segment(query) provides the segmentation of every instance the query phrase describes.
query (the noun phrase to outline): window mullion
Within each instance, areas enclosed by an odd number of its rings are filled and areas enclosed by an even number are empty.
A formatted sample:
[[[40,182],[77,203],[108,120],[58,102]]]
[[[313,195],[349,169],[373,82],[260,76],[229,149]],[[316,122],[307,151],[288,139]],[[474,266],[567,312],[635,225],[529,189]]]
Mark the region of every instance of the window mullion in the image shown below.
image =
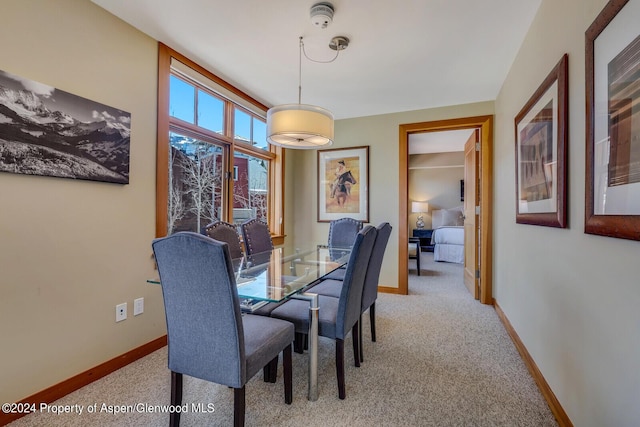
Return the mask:
[[[224,114],[225,118],[225,135],[230,138],[233,143],[234,139],[234,104],[226,100]]]
[[[198,126],[199,119],[198,115],[199,115],[198,107],[198,103],[199,91],[197,87],[198,86],[194,87],[194,108],[194,126]]]

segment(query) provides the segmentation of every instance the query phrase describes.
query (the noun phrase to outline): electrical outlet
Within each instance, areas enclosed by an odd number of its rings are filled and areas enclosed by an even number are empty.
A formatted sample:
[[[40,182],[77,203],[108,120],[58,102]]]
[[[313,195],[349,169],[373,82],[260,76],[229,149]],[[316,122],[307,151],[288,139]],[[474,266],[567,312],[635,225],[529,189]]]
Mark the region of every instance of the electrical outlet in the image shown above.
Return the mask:
[[[141,315],[144,311],[144,298],[141,297],[134,300],[134,313],[133,311],[134,316]]]
[[[127,319],[127,302],[119,304],[116,307],[116,322],[119,322]]]

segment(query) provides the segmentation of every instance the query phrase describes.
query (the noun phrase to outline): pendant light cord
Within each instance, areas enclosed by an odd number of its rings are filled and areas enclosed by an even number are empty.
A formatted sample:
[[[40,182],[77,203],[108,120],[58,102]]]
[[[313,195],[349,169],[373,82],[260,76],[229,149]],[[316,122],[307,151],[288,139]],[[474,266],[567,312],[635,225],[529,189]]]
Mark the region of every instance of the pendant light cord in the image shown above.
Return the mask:
[[[301,80],[302,54],[304,47],[303,41],[303,37],[301,36],[300,35],[299,42],[299,77],[298,104],[301,104]]]
[[[302,55],[304,54],[305,58],[312,62],[319,63],[330,63],[335,61],[339,54],[340,50],[341,49],[337,49],[335,55],[332,59],[325,61],[321,61],[315,60],[309,57],[306,52],[304,47],[303,38],[301,35],[299,38],[299,76],[298,99],[298,104],[301,104],[301,94],[302,88],[301,84],[302,62]]]
[[[300,37],[300,41],[301,49],[305,57],[312,62],[319,63],[330,63],[335,61],[339,54],[340,50],[341,49],[337,49],[336,52],[335,56],[331,59],[326,61],[315,60],[309,57],[306,52],[304,48],[304,45],[302,41],[302,37]]]

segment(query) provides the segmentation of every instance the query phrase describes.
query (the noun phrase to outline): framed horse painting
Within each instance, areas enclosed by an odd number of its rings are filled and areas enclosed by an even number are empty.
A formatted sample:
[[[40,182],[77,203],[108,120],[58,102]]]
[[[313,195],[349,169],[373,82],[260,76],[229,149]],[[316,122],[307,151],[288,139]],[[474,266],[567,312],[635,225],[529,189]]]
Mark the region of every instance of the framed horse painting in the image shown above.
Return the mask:
[[[369,223],[369,191],[368,187],[369,177],[369,146],[356,147],[322,150],[318,150],[318,187],[317,191],[318,197],[317,205],[318,217],[317,222],[329,222],[336,219],[347,217]]]

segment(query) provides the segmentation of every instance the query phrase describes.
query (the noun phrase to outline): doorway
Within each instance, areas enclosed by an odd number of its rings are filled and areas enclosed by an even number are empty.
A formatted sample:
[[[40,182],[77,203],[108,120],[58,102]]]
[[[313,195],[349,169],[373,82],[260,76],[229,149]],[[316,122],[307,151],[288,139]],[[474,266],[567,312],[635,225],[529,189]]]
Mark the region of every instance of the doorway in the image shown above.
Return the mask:
[[[416,133],[444,131],[448,130],[475,129],[479,134],[479,142],[477,146],[478,166],[475,172],[477,186],[478,204],[474,208],[478,226],[478,240],[476,257],[479,267],[476,272],[477,292],[474,296],[485,304],[493,304],[491,288],[492,270],[492,248],[491,243],[492,223],[491,219],[492,191],[492,155],[493,133],[493,116],[480,116],[473,117],[399,125],[399,169],[400,173],[399,182],[399,246],[398,293],[408,295],[408,239],[409,235],[408,210],[408,159],[409,135]]]

